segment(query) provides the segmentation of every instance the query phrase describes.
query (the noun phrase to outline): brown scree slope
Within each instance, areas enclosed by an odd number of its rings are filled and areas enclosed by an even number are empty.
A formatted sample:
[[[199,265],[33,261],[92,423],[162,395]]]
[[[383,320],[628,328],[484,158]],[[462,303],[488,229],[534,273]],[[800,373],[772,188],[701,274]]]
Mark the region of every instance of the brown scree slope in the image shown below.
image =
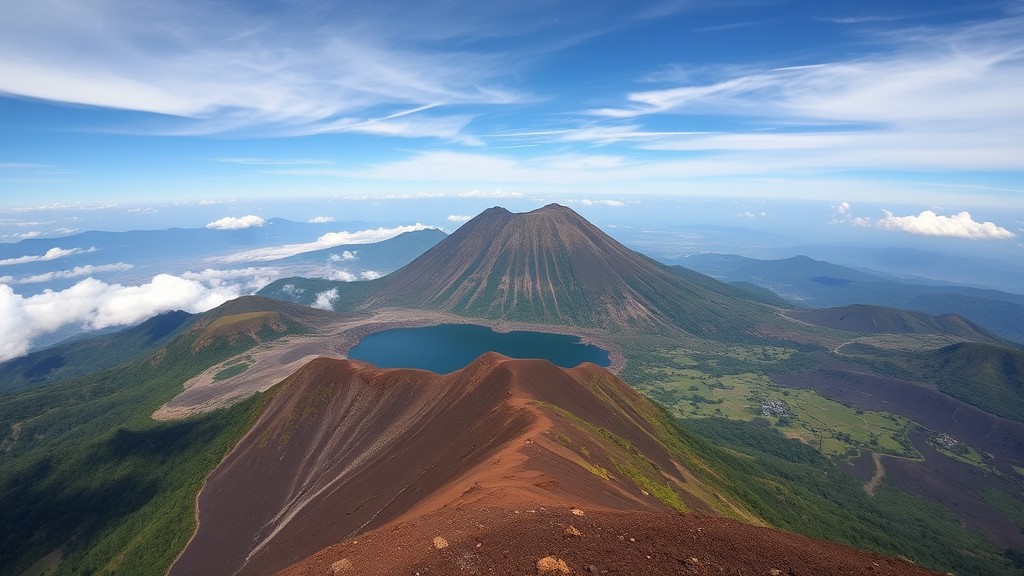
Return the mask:
[[[542,360],[512,360],[490,352],[460,371],[445,375],[413,370],[381,370],[360,362],[322,358],[313,360],[280,385],[254,427],[209,478],[198,500],[199,529],[170,574],[271,574],[295,564],[294,573],[332,574],[331,566],[355,574],[402,574],[418,566],[432,574],[457,573],[470,556],[452,556],[422,540],[422,534],[446,527],[453,546],[474,547],[480,537],[505,543],[506,555],[474,557],[472,572],[488,561],[492,572],[505,573],[566,538],[562,524],[575,521],[591,533],[575,543],[580,554],[607,566],[629,539],[619,532],[649,533],[647,526],[657,527],[666,545],[683,542],[684,531],[724,521],[703,516],[678,516],[671,508],[724,513],[757,523],[758,519],[720,499],[678,462],[658,438],[656,408],[604,369],[586,364],[567,371]],[[760,533],[757,555],[792,547],[796,536],[772,531]],[[850,554],[858,565],[871,566],[881,558],[821,542],[836,559]],[[723,544],[754,528],[730,521]],[[656,498],[642,487],[667,486],[674,496]],[[361,553],[343,550],[353,537],[364,542]],[[585,508],[589,524],[567,511],[572,507]],[[678,547],[668,547],[665,554],[684,554]],[[611,540],[596,539],[602,529]]]

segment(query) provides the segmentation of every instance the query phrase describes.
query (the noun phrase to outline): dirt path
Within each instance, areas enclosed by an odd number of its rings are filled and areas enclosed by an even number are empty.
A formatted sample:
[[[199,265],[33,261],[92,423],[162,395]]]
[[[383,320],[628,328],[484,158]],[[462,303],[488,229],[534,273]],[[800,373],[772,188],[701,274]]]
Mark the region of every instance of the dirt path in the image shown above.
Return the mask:
[[[869,496],[874,496],[877,489],[880,484],[883,477],[884,477],[885,471],[881,458],[882,455],[878,453],[872,453],[872,458],[875,465],[875,472],[871,479],[863,487]]]
[[[314,327],[317,331],[313,335],[291,336],[263,344],[212,366],[183,384],[184,391],[153,413],[152,418],[162,421],[182,419],[194,414],[205,413],[230,406],[256,393],[267,390],[313,359],[319,357],[346,358],[349,349],[369,334],[395,328],[428,326],[446,323],[457,324],[475,324],[487,326],[499,332],[507,332],[524,330],[566,334],[580,337],[582,342],[595,345],[609,352],[609,370],[618,374],[625,365],[625,356],[599,331],[573,327],[488,320],[463,317],[444,312],[404,309],[381,309],[370,316],[342,319]],[[244,362],[248,367],[239,374],[218,380],[216,376],[228,367]]]

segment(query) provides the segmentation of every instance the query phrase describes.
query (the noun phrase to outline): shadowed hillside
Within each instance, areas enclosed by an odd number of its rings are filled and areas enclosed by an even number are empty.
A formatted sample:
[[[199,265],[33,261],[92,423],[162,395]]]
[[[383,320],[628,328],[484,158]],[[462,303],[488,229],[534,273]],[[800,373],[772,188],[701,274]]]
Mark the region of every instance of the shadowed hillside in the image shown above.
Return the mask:
[[[974,341],[994,343],[1000,342],[999,338],[955,313],[935,316],[922,312],[901,310],[871,305],[852,305],[835,308],[787,311],[787,316],[816,325],[861,334],[944,334]]]

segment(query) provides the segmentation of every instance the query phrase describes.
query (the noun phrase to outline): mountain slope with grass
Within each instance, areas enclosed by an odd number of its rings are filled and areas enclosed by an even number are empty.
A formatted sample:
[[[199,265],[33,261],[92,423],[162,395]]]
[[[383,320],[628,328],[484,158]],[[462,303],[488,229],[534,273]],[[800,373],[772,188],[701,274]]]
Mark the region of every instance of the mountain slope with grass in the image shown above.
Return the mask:
[[[181,391],[182,383],[211,365],[249,350],[258,344],[311,329],[307,324],[326,312],[256,297],[245,297],[191,318],[187,326],[180,326],[169,341],[152,352],[126,363],[0,397],[0,574],[20,574],[29,568],[54,574],[162,574],[185,545],[194,527],[194,498],[208,474],[249,427],[263,402],[257,395],[229,409],[177,422],[155,422],[149,415]],[[85,340],[81,346],[97,346]]]

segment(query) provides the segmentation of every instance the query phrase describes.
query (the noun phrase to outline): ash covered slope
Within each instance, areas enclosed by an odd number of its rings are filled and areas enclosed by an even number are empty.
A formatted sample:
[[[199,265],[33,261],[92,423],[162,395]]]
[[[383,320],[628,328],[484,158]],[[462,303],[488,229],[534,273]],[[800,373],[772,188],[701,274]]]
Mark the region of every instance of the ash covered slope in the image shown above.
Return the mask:
[[[665,445],[657,408],[602,368],[585,364],[567,371],[542,360],[513,360],[490,352],[460,371],[445,375],[413,370],[381,370],[360,362],[322,358],[312,361],[279,386],[256,425],[209,478],[199,498],[199,530],[172,569],[170,574],[269,574],[293,564],[350,535],[377,528],[399,518],[412,518],[449,506],[586,506],[599,509],[664,511],[686,508],[728,514],[754,522],[758,519],[712,493],[688,468],[697,457],[680,446]]]
[[[746,293],[701,274],[676,275],[662,265],[623,246],[567,207],[553,204],[531,212],[515,214],[497,206],[483,212],[405,267],[377,281],[344,284],[293,278],[280,280],[261,291],[263,295],[309,303],[315,294],[334,288],[338,309],[366,309],[396,307],[444,310],[470,317],[648,332],[678,329],[706,337],[721,338],[749,336],[778,321],[767,306],[751,301]],[[303,288],[306,301],[295,295],[296,287]]]

